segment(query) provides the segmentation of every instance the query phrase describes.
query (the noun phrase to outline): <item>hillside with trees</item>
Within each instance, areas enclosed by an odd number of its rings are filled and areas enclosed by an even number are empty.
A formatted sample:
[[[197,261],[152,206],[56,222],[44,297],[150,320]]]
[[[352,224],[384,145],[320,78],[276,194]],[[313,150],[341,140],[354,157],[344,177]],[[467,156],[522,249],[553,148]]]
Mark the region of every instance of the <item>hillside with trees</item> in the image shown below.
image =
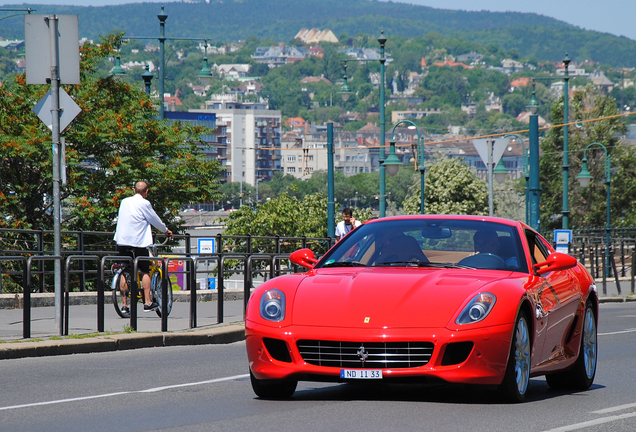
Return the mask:
[[[389,36],[422,37],[430,33],[437,33],[445,37],[453,36],[483,45],[494,44],[506,49],[514,49],[523,57],[535,57],[553,61],[559,60],[566,51],[575,62],[590,59],[615,66],[636,66],[636,41],[625,38],[583,29],[539,14],[509,12],[461,11],[438,9],[423,6],[372,0],[305,0],[302,7],[292,0],[213,0],[208,3],[166,3],[165,12],[169,17],[166,23],[166,37],[207,38],[212,42],[229,42],[247,39],[251,35],[274,41],[290,41],[301,28],[329,28],[342,40],[362,33],[378,35],[382,29]],[[136,3],[123,5],[96,7],[76,7],[21,4],[22,8],[31,6],[39,14],[78,14],[80,36],[92,39],[117,31],[125,31],[128,37],[159,37],[158,18],[160,4],[154,3]],[[3,21],[1,37],[23,39],[23,21],[17,17]]]

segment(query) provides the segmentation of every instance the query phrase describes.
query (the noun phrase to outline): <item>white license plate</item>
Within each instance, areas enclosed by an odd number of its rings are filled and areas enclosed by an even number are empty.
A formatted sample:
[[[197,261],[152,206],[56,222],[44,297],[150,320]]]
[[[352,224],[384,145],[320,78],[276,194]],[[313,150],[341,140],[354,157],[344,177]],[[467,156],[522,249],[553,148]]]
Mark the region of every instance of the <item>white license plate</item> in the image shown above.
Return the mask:
[[[355,369],[341,369],[340,378],[347,379],[382,379],[382,370],[364,369],[365,370]]]

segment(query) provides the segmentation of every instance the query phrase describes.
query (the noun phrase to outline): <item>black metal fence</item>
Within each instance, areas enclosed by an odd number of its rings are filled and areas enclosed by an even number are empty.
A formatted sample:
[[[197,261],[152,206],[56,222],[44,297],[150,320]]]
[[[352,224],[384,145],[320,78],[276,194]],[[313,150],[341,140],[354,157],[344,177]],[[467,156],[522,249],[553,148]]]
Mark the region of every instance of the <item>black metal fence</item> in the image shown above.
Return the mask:
[[[106,282],[112,275],[110,264],[123,258],[116,256],[116,246],[112,239],[113,232],[62,231],[63,249],[61,257],[53,254],[53,232],[44,230],[20,230],[0,229],[0,292],[23,293],[23,338],[30,338],[31,306],[31,293],[52,291],[55,260],[61,262],[63,286],[63,307],[60,323],[60,335],[68,335],[69,309],[69,294],[73,291],[95,291],[97,298],[97,331],[104,332],[105,294],[109,286]],[[242,275],[244,311],[256,278],[272,278],[281,274],[300,271],[289,262],[289,253],[300,248],[310,247],[319,257],[332,246],[334,239],[328,238],[266,236],[214,236],[214,248],[201,253],[196,240],[208,236],[194,236],[187,234],[176,237],[159,256],[162,262],[162,298],[166,298],[171,274],[182,273],[190,294],[190,328],[197,328],[197,274],[210,272],[209,268],[201,271],[198,265],[213,262],[213,271],[217,279],[217,321],[223,322],[224,305],[223,296],[227,280]],[[635,291],[636,239],[627,237],[618,239],[607,245],[599,234],[576,234],[569,250],[588,268],[596,280],[602,279],[603,294],[607,294],[607,281],[614,278],[619,295],[622,291],[621,281],[629,283],[631,294]],[[184,265],[182,270],[169,272],[169,263],[180,260]],[[165,310],[161,313],[162,331],[168,331],[168,315]],[[137,316],[131,313],[130,327],[137,330]],[[133,264],[140,260],[150,258],[137,258]]]
[[[0,292],[22,293],[23,323],[23,338],[29,338],[31,334],[31,293],[54,292],[54,261],[62,263],[63,298],[59,334],[68,335],[70,303],[70,291],[92,291],[96,293],[96,327],[98,332],[104,332],[104,311],[108,281],[113,275],[110,266],[115,261],[122,261],[122,257],[117,256],[112,232],[62,231],[63,248],[61,257],[53,254],[53,231],[0,229]],[[289,263],[289,253],[300,248],[310,247],[320,256],[332,246],[334,239],[328,238],[265,236],[226,236],[219,234],[213,237],[214,248],[201,253],[197,244],[198,238],[209,236],[194,236],[188,234],[178,236],[159,253],[162,267],[162,298],[166,299],[171,276],[176,273],[181,274],[190,293],[190,328],[197,328],[197,273],[209,273],[211,269],[199,270],[199,264],[213,262],[213,272],[217,279],[217,322],[222,324],[224,315],[224,291],[227,280],[242,274],[244,311],[256,278],[265,279],[300,270]],[[168,315],[164,309],[161,315],[161,331],[168,331]],[[136,308],[131,308],[130,327],[137,331]],[[185,264],[181,270],[169,272],[169,264],[175,261]],[[139,260],[147,260],[151,258],[137,258],[132,264],[136,267]],[[138,288],[133,277],[133,291]]]

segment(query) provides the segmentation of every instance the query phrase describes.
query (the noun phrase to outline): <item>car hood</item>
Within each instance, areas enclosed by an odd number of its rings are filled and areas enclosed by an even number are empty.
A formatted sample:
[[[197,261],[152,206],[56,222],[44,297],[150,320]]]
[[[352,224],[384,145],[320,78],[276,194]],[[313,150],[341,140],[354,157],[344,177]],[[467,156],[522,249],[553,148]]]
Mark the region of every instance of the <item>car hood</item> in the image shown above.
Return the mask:
[[[332,327],[371,328],[425,327],[434,328],[445,327],[461,306],[479,291],[484,291],[486,286],[509,276],[510,272],[476,270],[438,269],[415,269],[367,268],[366,269],[317,271],[302,280],[297,289],[292,310],[292,325]]]

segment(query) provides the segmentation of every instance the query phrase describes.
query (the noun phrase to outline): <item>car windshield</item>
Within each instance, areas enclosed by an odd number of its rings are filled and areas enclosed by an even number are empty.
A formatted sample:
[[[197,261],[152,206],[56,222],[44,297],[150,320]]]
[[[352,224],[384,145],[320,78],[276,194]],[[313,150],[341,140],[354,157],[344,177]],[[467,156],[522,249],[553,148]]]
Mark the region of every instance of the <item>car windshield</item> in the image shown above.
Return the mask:
[[[340,242],[321,259],[316,268],[325,267],[421,267],[444,268],[473,268],[527,272],[527,265],[517,230],[513,226],[481,220],[412,218],[414,219],[388,219],[366,224],[358,228]]]

